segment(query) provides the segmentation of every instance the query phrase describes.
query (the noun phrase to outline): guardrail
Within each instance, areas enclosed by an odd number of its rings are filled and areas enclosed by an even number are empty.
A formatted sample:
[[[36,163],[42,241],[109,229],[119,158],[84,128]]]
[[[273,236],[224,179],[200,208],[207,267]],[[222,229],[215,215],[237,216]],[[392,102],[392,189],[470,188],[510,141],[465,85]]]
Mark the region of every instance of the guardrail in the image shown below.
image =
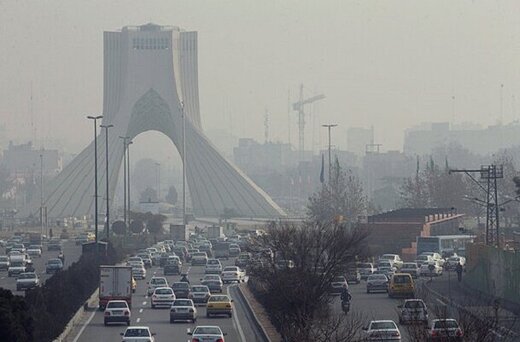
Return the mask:
[[[263,340],[267,342],[271,342],[271,340],[268,334],[265,329],[260,322],[249,301],[243,293],[240,285],[235,287],[236,288],[239,294],[240,298],[245,305],[246,308],[248,312],[253,318],[253,322],[257,331],[259,331]]]

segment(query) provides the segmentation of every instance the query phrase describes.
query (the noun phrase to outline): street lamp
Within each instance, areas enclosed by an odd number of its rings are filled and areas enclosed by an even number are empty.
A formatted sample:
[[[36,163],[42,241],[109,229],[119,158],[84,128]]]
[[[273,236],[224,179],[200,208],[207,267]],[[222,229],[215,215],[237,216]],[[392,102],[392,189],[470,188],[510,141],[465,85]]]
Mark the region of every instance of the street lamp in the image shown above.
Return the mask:
[[[130,204],[131,203],[130,196],[130,148],[129,150],[130,145],[134,142],[131,141],[128,141],[127,146],[127,152],[126,150],[127,156],[126,160],[127,162],[127,202],[128,218],[129,223],[130,221],[130,211],[131,213]]]
[[[125,224],[127,224],[127,153],[126,155],[127,142],[130,138],[131,137],[123,136],[119,136],[119,138],[123,140],[123,155],[124,159],[123,163],[124,173],[124,187],[123,185],[124,191],[124,208],[123,212],[124,220]]]
[[[182,175],[183,181],[182,185],[183,199],[183,225],[186,225],[186,170],[187,158],[186,154],[185,131],[185,119],[184,104],[185,103],[181,102],[181,106],[182,126],[182,139],[183,161],[183,168]]]
[[[94,219],[95,227],[95,239],[96,247],[98,244],[98,199],[97,176],[97,171],[98,173],[97,166],[97,120],[101,119],[104,117],[101,115],[97,116],[87,116],[87,119],[93,120],[94,124],[94,169],[95,167],[94,174],[94,185],[95,191],[94,195],[95,201],[95,215]]]
[[[107,125],[100,125],[100,127],[105,128],[105,143],[106,147],[105,149],[106,171],[105,169],[106,175],[106,235],[107,243],[109,240],[110,219],[109,216],[109,160],[108,162],[109,155],[108,151],[109,151],[108,147],[109,143],[109,128],[114,127],[112,126],[114,125],[111,124]]]
[[[321,126],[324,127],[328,128],[328,154],[329,168],[328,173],[329,173],[328,177],[329,183],[330,185],[331,177],[331,135],[331,128],[338,126],[337,124],[325,124]]]

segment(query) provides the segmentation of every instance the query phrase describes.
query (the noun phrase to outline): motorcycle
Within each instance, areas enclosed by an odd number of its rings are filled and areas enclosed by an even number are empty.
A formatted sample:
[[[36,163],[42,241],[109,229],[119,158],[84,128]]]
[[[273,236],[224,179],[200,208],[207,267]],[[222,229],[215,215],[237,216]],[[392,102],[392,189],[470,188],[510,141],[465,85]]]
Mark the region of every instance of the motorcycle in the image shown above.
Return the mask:
[[[342,307],[343,312],[346,314],[350,311],[350,301],[342,301],[341,305]]]

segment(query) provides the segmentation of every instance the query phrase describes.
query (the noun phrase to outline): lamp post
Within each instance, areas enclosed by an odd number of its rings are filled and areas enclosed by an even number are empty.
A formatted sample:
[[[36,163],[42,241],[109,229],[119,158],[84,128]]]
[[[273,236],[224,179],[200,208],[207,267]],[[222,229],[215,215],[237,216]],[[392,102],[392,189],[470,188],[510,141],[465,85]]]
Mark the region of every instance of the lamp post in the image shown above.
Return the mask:
[[[183,165],[182,176],[183,180],[182,184],[183,206],[183,225],[186,225],[186,170],[187,158],[186,154],[185,131],[185,119],[184,104],[185,103],[181,102],[181,106],[182,126],[182,139],[183,161]]]
[[[130,151],[129,147],[133,142],[128,140],[126,152],[127,154],[126,160],[127,162],[127,201],[128,219],[129,223],[130,221],[130,214],[131,210],[130,203],[131,203],[130,196]]]
[[[105,148],[105,162],[106,170],[105,168],[106,176],[106,235],[107,243],[109,240],[109,236],[110,236],[109,232],[110,226],[109,203],[109,162],[108,157],[109,159],[109,152],[108,154],[109,148],[108,149],[109,141],[109,128],[114,127],[112,126],[114,125],[111,124],[107,125],[101,125],[99,126],[105,129]]]
[[[328,179],[330,185],[331,177],[331,134],[331,128],[335,127],[338,125],[336,124],[325,124],[321,126],[324,127],[328,128],[328,160],[329,164],[328,173]]]
[[[44,229],[44,211],[43,206],[44,202],[43,175],[43,148],[40,154],[40,206],[41,232],[40,232],[43,237]]]
[[[95,167],[94,174],[94,185],[95,191],[94,195],[95,203],[95,215],[94,219],[95,229],[95,239],[97,255],[98,253],[99,255],[97,245],[98,247],[98,199],[97,176],[98,171],[97,168],[97,120],[104,117],[101,115],[98,116],[87,116],[87,118],[93,120],[94,124],[94,169]]]
[[[119,136],[119,138],[123,140],[123,155],[124,159],[123,163],[124,175],[124,187],[123,185],[124,191],[124,208],[123,212],[124,220],[125,224],[127,224],[127,159],[126,150],[127,146],[127,142],[130,138],[131,137],[123,136]]]

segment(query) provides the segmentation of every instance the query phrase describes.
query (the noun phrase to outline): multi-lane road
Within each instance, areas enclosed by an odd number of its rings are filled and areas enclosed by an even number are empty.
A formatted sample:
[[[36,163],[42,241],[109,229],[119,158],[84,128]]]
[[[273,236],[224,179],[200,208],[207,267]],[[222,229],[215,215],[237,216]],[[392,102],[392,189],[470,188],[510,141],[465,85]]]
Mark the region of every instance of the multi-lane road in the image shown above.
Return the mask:
[[[138,326],[150,326],[151,331],[156,333],[156,341],[189,341],[188,329],[192,330],[199,325],[217,325],[227,334],[226,341],[264,341],[256,329],[246,307],[238,293],[237,285],[224,285],[223,293],[228,293],[233,300],[233,318],[219,317],[206,318],[206,306],[197,306],[198,318],[196,323],[169,323],[169,309],[156,308],[152,309],[150,303],[150,298],[146,295],[147,281],[153,276],[163,276],[162,268],[154,267],[147,270],[147,279],[137,281],[138,285],[132,299],[131,325]],[[116,341],[121,340],[120,333],[125,331],[126,325],[116,325],[104,326],[102,311],[96,311],[91,313],[85,323],[73,332],[70,341],[78,342],[97,341]],[[204,266],[189,266],[185,265],[183,270],[188,271],[188,277],[192,285],[200,283],[200,279],[204,276]],[[180,276],[166,276],[169,284],[180,280]],[[221,260],[223,267],[233,264],[235,259]]]
[[[47,261],[52,258],[57,258],[59,253],[58,251],[47,251],[47,245],[43,244],[42,257],[31,257],[36,272],[39,278],[41,283],[43,283],[53,275],[51,274],[46,274],[46,270],[45,265]],[[81,246],[76,246],[74,241],[70,240],[62,240],[62,248],[65,258],[64,268],[67,268],[74,262],[78,260],[81,254]],[[9,290],[18,295],[23,295],[25,291],[16,291],[16,277],[8,277],[7,271],[0,271],[0,287]],[[6,255],[5,247],[0,247],[0,255]]]

